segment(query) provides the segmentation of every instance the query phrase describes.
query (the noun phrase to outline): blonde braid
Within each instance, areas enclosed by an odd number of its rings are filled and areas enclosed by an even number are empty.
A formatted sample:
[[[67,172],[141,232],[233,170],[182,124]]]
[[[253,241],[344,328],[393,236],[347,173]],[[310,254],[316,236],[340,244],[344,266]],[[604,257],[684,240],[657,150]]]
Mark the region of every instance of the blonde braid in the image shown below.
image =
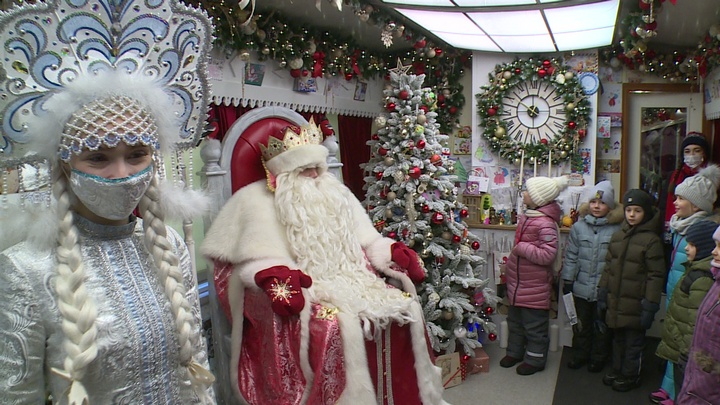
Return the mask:
[[[193,347],[197,345],[199,338],[193,331],[193,317],[183,281],[183,275],[178,265],[179,260],[176,254],[172,251],[170,243],[167,238],[167,232],[164,221],[163,214],[160,209],[159,199],[160,199],[157,176],[155,175],[139,204],[140,212],[143,218],[144,233],[146,246],[153,256],[158,272],[159,280],[170,303],[175,320],[180,348],[180,357],[183,365],[188,366],[192,361]]]
[[[64,371],[55,369],[53,371],[71,380],[71,385],[68,396],[70,404],[80,404],[88,400],[86,390],[80,381],[84,377],[87,365],[96,358],[98,350],[96,343],[97,330],[95,324],[97,313],[96,307],[92,299],[88,296],[84,281],[84,266],[82,256],[78,242],[78,231],[73,222],[73,214],[70,208],[70,198],[65,177],[61,176],[55,184],[53,191],[57,201],[57,214],[59,222],[59,235],[58,235],[56,292],[58,300],[58,307],[62,316],[62,329],[65,335],[64,346],[67,353],[64,362]]]

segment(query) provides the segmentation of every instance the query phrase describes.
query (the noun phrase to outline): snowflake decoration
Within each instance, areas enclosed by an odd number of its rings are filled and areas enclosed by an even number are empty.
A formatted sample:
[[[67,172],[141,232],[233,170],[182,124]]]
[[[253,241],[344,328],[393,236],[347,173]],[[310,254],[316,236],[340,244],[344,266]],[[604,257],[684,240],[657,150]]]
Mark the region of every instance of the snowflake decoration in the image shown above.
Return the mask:
[[[288,286],[290,282],[290,277],[284,282],[276,282],[270,290],[273,296],[272,301],[283,300],[287,303],[289,303],[289,300],[295,292],[291,290]]]
[[[381,40],[387,49],[388,48],[393,45],[393,36],[392,31],[386,28],[382,31],[381,36]]]

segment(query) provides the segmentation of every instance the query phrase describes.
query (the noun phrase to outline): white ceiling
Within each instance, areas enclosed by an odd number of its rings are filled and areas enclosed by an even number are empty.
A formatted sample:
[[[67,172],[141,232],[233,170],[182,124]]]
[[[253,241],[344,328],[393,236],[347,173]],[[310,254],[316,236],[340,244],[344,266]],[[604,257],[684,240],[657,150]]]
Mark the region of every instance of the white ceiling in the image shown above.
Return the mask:
[[[381,28],[375,25],[361,22],[349,6],[344,6],[341,11],[336,9],[330,0],[255,0],[258,11],[277,10],[292,20],[303,25],[324,28],[351,36],[358,44],[372,50],[379,51],[388,50],[392,51],[412,47],[412,43],[399,39],[395,39],[393,46],[387,49],[380,40]],[[720,24],[720,0],[677,0],[675,6],[669,0],[664,2],[657,16],[658,27],[656,36],[649,41],[651,46],[680,48],[696,46],[712,24]],[[619,23],[631,9],[635,9],[639,0],[620,0],[620,10],[618,19]],[[455,0],[459,5],[472,1],[483,3],[496,3],[507,4],[508,0]],[[623,33],[621,27],[616,27],[613,44],[617,44]],[[517,24],[507,24],[504,28],[511,33],[515,33],[519,30]],[[413,28],[415,32],[422,32],[420,28],[408,22],[407,27]],[[429,2],[445,2],[449,0],[425,0]],[[379,7],[388,8],[388,4],[380,4],[378,0]],[[544,2],[553,0],[537,0]],[[435,39],[430,34],[429,39]],[[398,21],[402,17],[398,14]],[[443,41],[436,41],[441,45]],[[532,2],[536,0],[524,0]]]

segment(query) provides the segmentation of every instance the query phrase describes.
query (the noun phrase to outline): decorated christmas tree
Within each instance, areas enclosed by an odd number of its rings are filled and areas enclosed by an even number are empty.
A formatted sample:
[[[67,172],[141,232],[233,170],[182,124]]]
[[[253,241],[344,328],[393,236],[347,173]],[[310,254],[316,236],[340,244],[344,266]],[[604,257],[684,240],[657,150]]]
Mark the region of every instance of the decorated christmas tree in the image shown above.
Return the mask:
[[[433,349],[438,352],[451,352],[461,348],[466,355],[473,355],[475,347],[480,347],[483,339],[496,339],[496,326],[489,320],[498,297],[489,286],[489,280],[480,278],[484,259],[477,255],[480,245],[478,238],[470,232],[463,220],[468,214],[467,208],[458,200],[454,162],[443,153],[443,144],[449,136],[440,134],[435,110],[436,98],[431,89],[422,87],[425,76],[408,74],[409,66],[404,66],[398,59],[398,67],[390,70],[390,83],[384,91],[384,103],[387,113],[375,119],[378,129],[369,142],[372,154],[369,162],[365,165],[367,197],[365,203],[377,229],[386,236],[403,242],[417,252],[423,260],[427,273],[426,280],[417,287]]]

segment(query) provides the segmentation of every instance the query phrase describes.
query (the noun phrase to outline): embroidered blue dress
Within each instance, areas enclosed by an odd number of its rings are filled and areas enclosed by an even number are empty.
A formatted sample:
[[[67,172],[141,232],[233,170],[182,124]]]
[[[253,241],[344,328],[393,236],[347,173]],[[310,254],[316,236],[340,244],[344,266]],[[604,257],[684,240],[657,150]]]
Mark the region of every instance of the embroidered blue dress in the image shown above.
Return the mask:
[[[180,365],[177,332],[169,301],[158,281],[153,259],[145,247],[141,219],[122,226],[107,226],[95,224],[76,215],[75,222],[80,232],[80,244],[85,267],[85,286],[97,309],[97,338],[98,356],[88,366],[83,382],[88,391],[91,404],[194,404],[200,402],[190,385],[188,369]],[[47,395],[66,400],[65,393],[69,386],[66,379],[51,371],[52,367],[62,370],[65,353],[63,346],[64,336],[54,290],[56,273],[55,251],[40,251],[24,241],[0,253],[0,384],[3,404],[44,404]],[[199,331],[201,321],[196,277],[193,272],[187,247],[175,231],[168,227],[168,239],[179,258],[188,299],[192,308],[195,332]],[[193,357],[207,368],[207,355],[204,339],[200,338]]]

